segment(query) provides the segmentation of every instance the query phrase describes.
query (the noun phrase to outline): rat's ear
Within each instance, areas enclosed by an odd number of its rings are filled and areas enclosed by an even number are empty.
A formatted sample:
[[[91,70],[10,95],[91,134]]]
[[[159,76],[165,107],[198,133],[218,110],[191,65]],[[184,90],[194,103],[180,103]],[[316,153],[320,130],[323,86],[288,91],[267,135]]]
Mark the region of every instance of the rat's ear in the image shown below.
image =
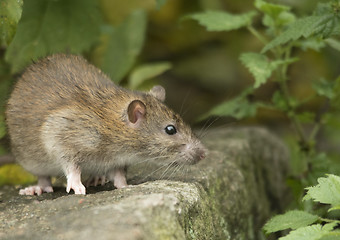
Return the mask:
[[[146,107],[144,103],[142,101],[138,100],[133,100],[129,105],[127,110],[128,116],[129,121],[134,124],[140,119],[144,118],[146,113]]]
[[[150,94],[156,98],[157,99],[163,102],[164,102],[166,94],[165,89],[161,86],[159,85],[154,86],[150,91]]]

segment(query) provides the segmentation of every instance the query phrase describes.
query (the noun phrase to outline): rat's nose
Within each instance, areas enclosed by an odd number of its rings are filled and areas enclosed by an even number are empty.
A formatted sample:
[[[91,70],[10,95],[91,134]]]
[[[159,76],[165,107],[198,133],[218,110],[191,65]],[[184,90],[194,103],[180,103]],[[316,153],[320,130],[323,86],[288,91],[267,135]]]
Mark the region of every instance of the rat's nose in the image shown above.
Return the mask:
[[[197,153],[199,160],[203,160],[206,156],[206,152],[202,149],[199,149],[198,151],[198,155]]]
[[[195,155],[193,159],[193,164],[195,164],[200,161],[204,159],[206,156],[206,151],[203,149],[197,148],[199,149],[196,149]]]

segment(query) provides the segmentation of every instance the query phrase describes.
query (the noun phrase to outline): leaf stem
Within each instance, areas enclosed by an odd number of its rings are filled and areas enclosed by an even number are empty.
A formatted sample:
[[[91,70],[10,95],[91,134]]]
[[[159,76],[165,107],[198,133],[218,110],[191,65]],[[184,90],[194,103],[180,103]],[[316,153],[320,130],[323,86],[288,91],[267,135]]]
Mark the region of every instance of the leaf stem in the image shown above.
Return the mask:
[[[307,147],[308,149],[308,142],[300,122],[299,121],[296,114],[295,110],[295,106],[291,104],[290,97],[291,99],[290,94],[287,83],[287,73],[288,65],[290,64],[285,64],[279,68],[278,75],[278,82],[286,102],[287,106],[289,107],[289,111],[287,114],[289,119],[290,119],[294,126],[299,137],[302,147]],[[288,46],[284,52],[283,52],[281,48],[277,49],[275,52],[277,59],[281,59],[284,58],[284,60],[288,60],[290,58],[291,54],[291,50],[292,46]]]
[[[287,104],[290,110],[289,111],[287,115],[291,120],[296,130],[302,144],[305,145],[307,142],[306,137],[303,130],[301,125],[298,119],[295,111],[295,107],[290,103],[290,95],[287,84],[286,80],[281,80],[280,82],[279,80],[280,87],[285,98]],[[282,75],[284,73],[286,73],[282,71]]]
[[[258,32],[255,28],[250,25],[248,25],[247,29],[258,39],[265,45],[269,43],[268,42],[262,34]]]
[[[320,217],[319,219],[320,221],[329,223],[336,222],[339,224],[340,222],[339,220],[334,219],[322,218]]]

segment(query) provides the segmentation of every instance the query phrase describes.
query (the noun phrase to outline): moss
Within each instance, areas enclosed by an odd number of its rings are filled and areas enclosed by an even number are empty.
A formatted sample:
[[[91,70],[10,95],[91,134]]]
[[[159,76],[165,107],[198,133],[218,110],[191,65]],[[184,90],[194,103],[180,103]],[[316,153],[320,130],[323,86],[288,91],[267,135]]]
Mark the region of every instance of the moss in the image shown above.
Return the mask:
[[[28,184],[32,183],[36,181],[36,177],[24,170],[21,166],[14,164],[8,164],[10,165],[5,165],[1,167],[0,168],[0,186],[7,184],[15,185],[22,184]]]

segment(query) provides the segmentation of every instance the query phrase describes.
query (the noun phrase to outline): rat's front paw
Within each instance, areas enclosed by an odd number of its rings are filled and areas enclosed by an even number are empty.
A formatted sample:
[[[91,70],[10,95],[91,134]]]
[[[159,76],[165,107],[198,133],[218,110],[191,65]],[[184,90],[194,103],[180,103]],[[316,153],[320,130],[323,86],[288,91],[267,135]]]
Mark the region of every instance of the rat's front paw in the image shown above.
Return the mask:
[[[75,194],[81,194],[85,195],[86,193],[86,189],[84,185],[80,182],[78,183],[72,182],[68,182],[67,185],[66,192],[69,193],[71,189],[73,189]]]

